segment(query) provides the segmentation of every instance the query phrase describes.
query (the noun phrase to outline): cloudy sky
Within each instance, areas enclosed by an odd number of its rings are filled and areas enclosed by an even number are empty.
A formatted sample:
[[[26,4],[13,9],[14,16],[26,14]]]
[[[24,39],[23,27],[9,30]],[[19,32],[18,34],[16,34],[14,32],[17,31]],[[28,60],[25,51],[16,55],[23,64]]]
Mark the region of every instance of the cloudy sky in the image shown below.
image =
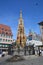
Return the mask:
[[[29,31],[30,29],[38,34],[40,34],[40,29],[38,23],[39,22],[43,21],[43,0],[0,0],[0,24],[4,24],[10,26],[13,34],[13,38],[16,39],[17,35],[18,23],[19,23],[18,19],[19,21],[20,11],[21,9],[22,11],[24,22],[25,34],[28,35],[29,33]]]

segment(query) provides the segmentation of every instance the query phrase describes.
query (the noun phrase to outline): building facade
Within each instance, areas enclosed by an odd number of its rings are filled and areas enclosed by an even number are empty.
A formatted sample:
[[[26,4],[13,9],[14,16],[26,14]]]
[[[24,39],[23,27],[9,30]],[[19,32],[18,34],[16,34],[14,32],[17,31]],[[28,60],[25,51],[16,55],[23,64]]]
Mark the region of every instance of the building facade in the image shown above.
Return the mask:
[[[38,46],[42,45],[41,36],[37,34],[36,33],[31,31],[28,36],[27,38],[28,42],[29,45],[34,44],[34,46]]]
[[[43,21],[39,22],[41,23],[38,23],[40,27],[41,36],[41,40],[43,44]]]
[[[40,45],[40,49],[42,45],[41,36],[37,34],[34,32],[30,31],[28,36],[27,37],[26,46],[29,48],[27,49],[31,51],[28,53],[33,54],[37,53],[35,52],[38,51]]]
[[[5,50],[7,50],[9,45],[12,44],[13,40],[14,41],[12,37],[13,35],[10,27],[6,25],[2,24],[0,24],[0,49]]]

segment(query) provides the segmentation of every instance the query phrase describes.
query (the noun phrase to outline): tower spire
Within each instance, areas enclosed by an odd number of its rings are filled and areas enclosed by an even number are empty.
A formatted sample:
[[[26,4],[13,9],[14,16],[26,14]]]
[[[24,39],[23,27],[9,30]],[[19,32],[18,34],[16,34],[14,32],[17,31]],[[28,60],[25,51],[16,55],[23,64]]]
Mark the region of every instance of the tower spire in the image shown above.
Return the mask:
[[[22,10],[20,10],[20,18],[22,18]]]
[[[26,38],[24,31],[24,28],[22,16],[22,10],[20,10],[20,15],[18,28],[17,39],[17,44],[21,46],[22,47],[24,47],[25,46]]]

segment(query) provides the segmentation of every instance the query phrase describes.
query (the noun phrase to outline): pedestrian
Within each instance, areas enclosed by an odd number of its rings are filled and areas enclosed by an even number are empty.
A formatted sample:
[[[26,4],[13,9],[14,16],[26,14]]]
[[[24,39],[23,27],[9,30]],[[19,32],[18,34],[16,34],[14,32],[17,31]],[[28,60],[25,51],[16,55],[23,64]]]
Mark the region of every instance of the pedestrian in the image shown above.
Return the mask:
[[[40,48],[40,56],[42,52]]]
[[[41,54],[41,49],[39,49],[39,57]]]

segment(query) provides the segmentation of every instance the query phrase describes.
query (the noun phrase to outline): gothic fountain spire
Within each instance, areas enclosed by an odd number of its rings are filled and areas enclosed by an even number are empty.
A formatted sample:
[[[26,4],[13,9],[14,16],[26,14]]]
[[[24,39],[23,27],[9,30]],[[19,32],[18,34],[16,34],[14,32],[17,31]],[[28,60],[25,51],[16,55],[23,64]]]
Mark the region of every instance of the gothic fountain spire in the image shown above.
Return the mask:
[[[22,15],[22,10],[20,10],[20,15],[18,27],[17,36],[17,44],[21,46],[22,47],[24,47],[26,39],[26,37],[24,31],[24,27]]]
[[[22,18],[22,10],[20,10],[20,18]]]

